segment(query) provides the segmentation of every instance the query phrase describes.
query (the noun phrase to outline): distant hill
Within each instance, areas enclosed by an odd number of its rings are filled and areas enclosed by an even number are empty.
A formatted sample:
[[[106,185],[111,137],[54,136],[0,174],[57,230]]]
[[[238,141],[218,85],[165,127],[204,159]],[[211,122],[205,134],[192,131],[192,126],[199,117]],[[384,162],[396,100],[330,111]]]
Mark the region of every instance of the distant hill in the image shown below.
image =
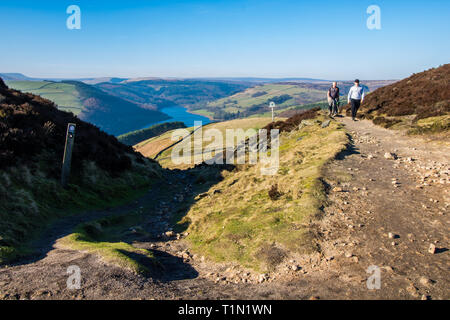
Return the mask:
[[[83,121],[69,113],[58,110],[54,103],[39,96],[9,89],[0,78],[0,255],[0,264],[11,259],[20,254],[20,248],[39,230],[55,218],[72,213],[77,210],[110,205],[115,201],[129,197],[139,190],[146,188],[160,176],[161,167],[156,163],[145,158],[130,147],[121,143],[114,137],[100,130],[93,125]],[[59,183],[65,142],[66,131],[68,122],[77,124],[72,162],[72,172],[69,188],[63,189]]]
[[[160,135],[170,130],[182,128],[187,128],[183,122],[167,122],[165,123],[157,124],[148,128],[130,132],[117,137],[119,141],[127,145],[132,146],[137,144],[143,141]]]
[[[224,81],[239,81],[243,82],[266,83],[275,83],[288,81],[299,82],[331,82],[328,80],[309,78],[269,78],[247,77],[232,77],[216,78],[212,77],[214,78],[198,78],[195,80]]]
[[[94,124],[110,134],[119,135],[158,122],[169,119],[167,115],[155,110],[144,109],[139,105],[112,95],[110,95],[95,87],[78,81],[64,81],[60,82],[46,81],[7,81],[7,84],[14,89],[39,95],[52,101],[62,110],[71,112],[76,115],[81,119]]]
[[[104,77],[102,78],[85,79],[81,79],[77,80],[88,84],[95,84],[107,82],[114,83],[120,83],[127,80],[127,78],[122,78],[108,77]]]
[[[200,106],[192,109],[196,112],[213,114],[214,119],[223,120],[246,117],[254,115],[268,115],[269,110],[269,103],[272,101],[276,103],[276,111],[278,112],[289,107],[319,101],[324,99],[324,91],[309,88],[300,83],[269,83],[255,86],[244,91]]]
[[[189,107],[214,100],[231,95],[244,90],[251,86],[251,84],[239,82],[216,81],[194,80],[175,80],[153,79],[154,80],[128,81],[120,83],[112,83],[110,82],[97,84],[96,87],[111,95],[116,96],[152,109],[160,109],[165,107],[177,105],[185,107]]]
[[[361,108],[360,116],[365,118],[372,119],[375,123],[385,127],[402,128],[408,128],[414,132],[421,132],[444,131],[450,129],[450,92],[449,88],[450,76],[450,64],[446,64],[438,68],[434,68],[414,75],[408,78],[385,87],[380,88],[368,95]]]
[[[288,81],[273,83],[265,83],[254,86],[242,92],[201,105],[194,106],[192,110],[200,114],[204,114],[210,116],[217,120],[226,120],[238,118],[243,118],[251,116],[270,116],[271,111],[269,107],[270,102],[274,102],[276,105],[275,113],[280,116],[291,116],[298,111],[317,106],[312,104],[321,104],[321,106],[326,106],[326,94],[331,85],[331,82],[304,79],[300,81]],[[367,91],[373,90],[395,81],[364,81],[363,84]],[[341,95],[346,95],[353,84],[351,81],[342,81],[337,83],[341,90]]]
[[[0,77],[5,81],[30,81],[39,80],[37,79],[31,78],[24,75],[20,73],[0,73]]]

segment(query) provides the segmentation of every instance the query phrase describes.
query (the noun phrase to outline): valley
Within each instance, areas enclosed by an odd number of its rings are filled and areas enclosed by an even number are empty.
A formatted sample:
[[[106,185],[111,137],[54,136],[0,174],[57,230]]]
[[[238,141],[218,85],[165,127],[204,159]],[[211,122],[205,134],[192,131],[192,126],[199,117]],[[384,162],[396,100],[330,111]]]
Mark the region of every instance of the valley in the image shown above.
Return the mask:
[[[2,181],[0,192],[0,299],[405,299],[449,299],[449,223],[448,219],[450,174],[448,132],[448,91],[438,95],[427,95],[449,77],[449,69],[446,65],[379,88],[369,93],[356,122],[347,117],[349,106],[344,104],[341,114],[333,118],[320,108],[326,83],[273,83],[257,85],[206,103],[212,108],[223,108],[230,113],[241,110],[246,117],[205,124],[201,129],[181,123],[164,123],[115,138],[70,113],[59,110],[53,102],[38,96],[13,90],[0,81],[0,166]],[[277,171],[272,175],[263,175],[264,162],[213,164],[207,162],[227,150],[216,149],[207,133],[210,129],[223,138],[229,129],[252,130],[280,130],[278,150],[263,149],[259,157],[278,154]],[[72,178],[68,189],[58,188],[59,162],[62,157],[67,122],[78,124]],[[63,103],[80,84],[70,82],[26,83],[29,89],[51,95]],[[245,114],[257,104],[277,99],[281,108],[275,122],[263,112]],[[67,267],[76,265],[82,272],[81,288],[73,291],[67,288]],[[369,286],[373,270],[379,271],[381,286],[375,289]],[[196,134],[202,134],[200,153],[196,153],[190,140]],[[404,102],[412,96],[421,104],[413,107]],[[179,150],[182,163],[174,163],[172,155]],[[422,83],[423,79],[437,82],[429,87]],[[249,145],[250,137],[244,135],[240,142]],[[294,115],[284,116],[288,110],[295,110]],[[419,86],[425,91],[408,91]],[[98,89],[81,85],[86,91]],[[196,101],[187,110],[195,110]],[[178,139],[171,139],[177,129]],[[251,157],[249,148],[243,156]]]
[[[200,184],[195,172],[181,171],[171,177],[165,176],[166,183],[157,189],[149,188],[147,194],[130,204],[79,216],[72,223],[62,220],[61,227],[53,226],[37,245],[42,250],[42,256],[0,270],[0,296],[4,299],[273,299],[425,299],[448,299],[448,280],[445,276],[445,266],[449,264],[447,248],[448,238],[444,231],[448,228],[448,219],[439,213],[446,200],[439,183],[417,189],[410,181],[421,177],[405,168],[403,164],[417,168],[443,165],[448,166],[445,155],[449,152],[441,146],[418,147],[418,140],[405,137],[392,141],[392,132],[373,126],[366,121],[354,124],[345,119],[332,125],[343,125],[349,133],[349,148],[324,167],[327,201],[322,218],[307,223],[294,233],[306,228],[310,236],[304,239],[316,245],[305,252],[288,251],[291,257],[284,257],[274,247],[266,250],[275,256],[256,255],[263,261],[275,263],[275,268],[265,272],[254,265],[244,263],[247,256],[231,250],[225,260],[217,249],[229,247],[215,244],[212,250],[191,245],[203,234],[214,236],[212,230],[196,230],[196,221],[187,230],[185,225],[176,223],[182,216],[193,217],[188,211],[199,214],[197,207],[206,209],[222,197],[220,191],[226,194],[234,186],[228,186],[234,179],[231,170],[220,184],[209,179],[215,186]],[[90,232],[92,238],[113,243],[118,250],[122,242],[137,252],[151,252],[151,257],[126,254],[139,264],[138,269],[107,254],[72,244],[71,228],[85,222],[98,220],[98,226]],[[65,290],[67,266],[76,264],[83,272],[82,289],[74,291]],[[221,241],[242,241],[253,236],[244,226],[234,225],[232,218],[223,232],[240,237],[220,237]],[[382,290],[370,290],[366,289],[367,269],[371,264],[381,267]],[[405,204],[391,204],[390,192],[401,192],[404,196]],[[262,206],[263,214],[251,210],[246,214],[265,215],[269,218],[282,214],[283,210],[270,212]],[[385,159],[383,155],[386,150],[397,150],[398,160]],[[375,180],[364,174],[367,169],[380,171]],[[227,172],[220,169],[215,173],[211,167],[210,175],[218,177]],[[398,188],[391,184],[391,177],[395,177],[402,184]],[[113,217],[125,214],[132,219],[127,222]],[[437,241],[436,254],[429,253],[429,246]],[[276,206],[289,204],[288,199],[276,200]],[[204,192],[208,193],[199,203],[190,208]],[[242,182],[249,181],[244,170]],[[301,244],[296,237],[290,245]],[[398,238],[390,239],[388,233],[393,233]],[[268,236],[267,230],[255,228],[263,233]],[[239,214],[238,209],[225,214]],[[438,203],[430,202],[427,198],[437,199]],[[407,162],[410,155],[415,160],[411,163]],[[237,246],[240,250],[253,248]],[[321,130],[317,123],[314,130]],[[209,241],[202,246],[214,244]],[[245,217],[246,224],[252,223]]]
[[[14,89],[39,95],[54,102],[61,110],[70,112],[77,116],[81,119],[89,122],[112,135],[120,135],[170,118],[169,116],[159,111],[142,108],[138,105],[122,99],[110,95],[94,87],[81,82],[73,81],[54,82],[50,81],[6,81],[7,84]]]

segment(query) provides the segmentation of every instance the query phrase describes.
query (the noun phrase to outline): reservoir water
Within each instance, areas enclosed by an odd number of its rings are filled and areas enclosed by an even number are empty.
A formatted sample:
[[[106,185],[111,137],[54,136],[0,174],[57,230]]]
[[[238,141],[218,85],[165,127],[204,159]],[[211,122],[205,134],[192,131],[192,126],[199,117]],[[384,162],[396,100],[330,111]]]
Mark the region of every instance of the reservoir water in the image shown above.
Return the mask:
[[[186,108],[179,106],[173,106],[171,107],[164,108],[160,110],[160,111],[166,114],[172,118],[159,122],[151,124],[145,127],[147,128],[156,124],[162,123],[179,121],[184,123],[188,127],[194,127],[194,121],[201,121],[203,126],[211,122],[211,120],[205,116],[189,113]]]

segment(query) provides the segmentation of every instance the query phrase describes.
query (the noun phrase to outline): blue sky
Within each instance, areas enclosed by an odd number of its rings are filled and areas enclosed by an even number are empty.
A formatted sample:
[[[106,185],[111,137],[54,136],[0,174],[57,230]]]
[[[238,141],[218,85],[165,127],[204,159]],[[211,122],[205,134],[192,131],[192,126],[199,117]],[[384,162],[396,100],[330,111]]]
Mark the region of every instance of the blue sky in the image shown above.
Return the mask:
[[[127,77],[150,76],[174,77],[308,77],[328,79],[383,79],[402,78],[414,73],[449,62],[450,42],[450,0],[408,1],[404,0],[336,1],[321,0],[311,1],[220,0],[210,1],[135,0],[119,1],[91,0],[64,0],[42,1],[0,0],[0,27],[2,31],[0,46],[0,72],[18,72],[37,77],[86,77],[109,76]],[[382,30],[369,30],[366,26],[367,6],[377,4],[381,9]],[[66,8],[74,4],[81,8],[82,30],[68,30]]]

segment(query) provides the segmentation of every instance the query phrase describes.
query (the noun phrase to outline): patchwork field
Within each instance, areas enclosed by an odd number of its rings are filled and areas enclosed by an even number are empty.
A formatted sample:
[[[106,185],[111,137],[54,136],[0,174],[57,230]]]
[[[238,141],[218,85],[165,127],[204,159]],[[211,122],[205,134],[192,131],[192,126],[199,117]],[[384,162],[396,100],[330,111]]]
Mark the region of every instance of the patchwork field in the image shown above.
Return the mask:
[[[74,84],[45,81],[6,81],[6,84],[10,87],[14,89],[35,94],[43,97],[52,101],[59,106],[60,110],[71,112],[78,116],[83,110],[83,105],[79,94],[75,85]]]
[[[298,83],[289,84],[283,83],[275,84],[267,84],[259,85],[225,98],[210,102],[205,105],[191,108],[194,112],[217,119],[225,120],[253,116],[261,116],[265,117],[271,115],[269,107],[269,104],[272,100],[276,105],[276,115],[291,107],[320,101],[326,99],[326,92],[322,88],[316,89],[310,87],[304,84]]]
[[[6,83],[13,89],[28,93],[38,95],[55,103],[60,110],[71,112],[79,118],[95,125],[107,133],[114,135],[121,135],[150,125],[170,118],[161,112],[144,108],[140,105],[109,94],[93,86],[77,81],[65,81],[61,82],[43,81],[10,81]]]

